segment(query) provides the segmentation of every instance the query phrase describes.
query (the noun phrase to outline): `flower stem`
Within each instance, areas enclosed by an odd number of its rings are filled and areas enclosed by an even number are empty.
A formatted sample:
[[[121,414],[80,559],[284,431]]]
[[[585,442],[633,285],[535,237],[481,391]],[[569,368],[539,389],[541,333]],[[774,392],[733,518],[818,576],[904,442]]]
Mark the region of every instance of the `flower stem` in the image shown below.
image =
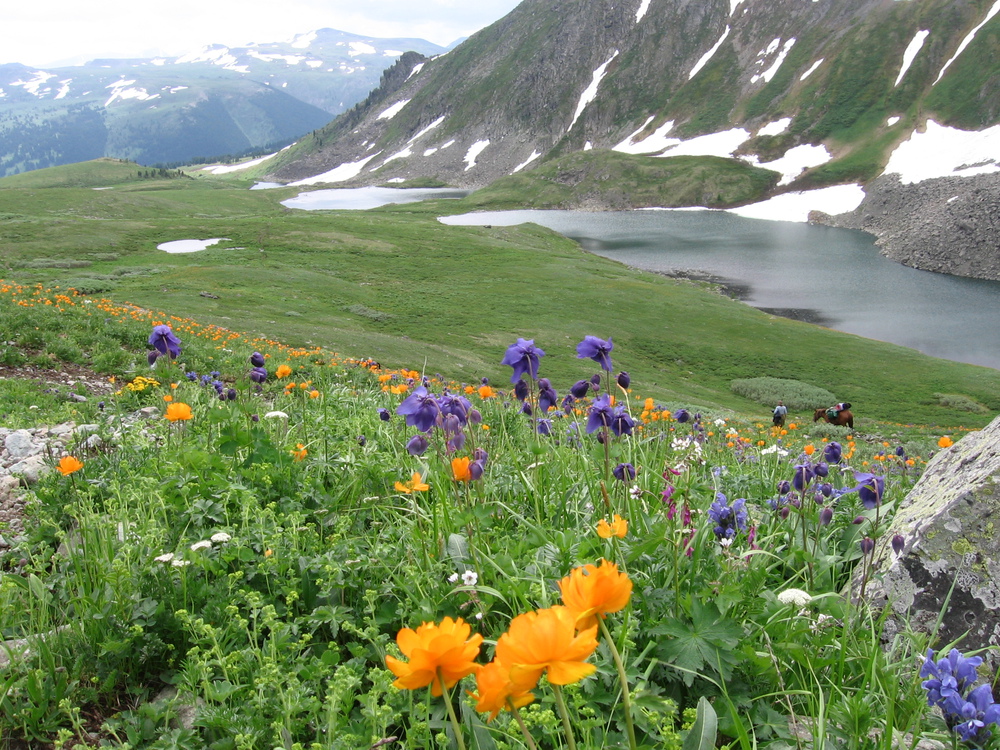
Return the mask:
[[[466,750],[464,742],[462,730],[457,718],[449,693],[444,680],[440,665],[437,669],[437,675],[442,689],[442,693],[455,734],[458,750]]]
[[[609,647],[621,682],[623,707],[625,714],[626,727],[631,750],[636,750],[637,746],[632,718],[630,694],[625,668],[619,652],[603,618],[599,618],[600,629]]]
[[[568,750],[576,750],[576,746],[568,713],[564,699],[559,685],[552,684],[556,704],[562,719],[564,732],[566,738]]]
[[[515,719],[519,726],[530,750],[537,750],[537,746],[529,732],[519,712],[508,696],[507,701],[508,709]]]

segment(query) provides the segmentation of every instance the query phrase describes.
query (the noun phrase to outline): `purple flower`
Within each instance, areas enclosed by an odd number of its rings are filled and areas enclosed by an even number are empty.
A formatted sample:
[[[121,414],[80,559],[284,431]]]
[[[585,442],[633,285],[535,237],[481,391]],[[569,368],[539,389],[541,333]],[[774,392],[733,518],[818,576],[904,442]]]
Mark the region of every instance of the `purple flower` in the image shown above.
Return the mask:
[[[251,369],[249,376],[252,382],[260,384],[265,382],[268,376],[267,370],[264,367],[260,366]]]
[[[823,450],[823,456],[827,463],[832,464],[839,463],[842,457],[842,447],[836,440],[831,442],[827,443]]]
[[[255,350],[250,356],[249,360],[251,365],[256,368],[263,367],[265,366],[265,359],[263,355],[259,352]]]
[[[415,427],[422,432],[429,432],[436,422],[439,412],[438,400],[425,387],[421,386],[413,391],[410,396],[405,399],[396,410],[399,415],[404,416],[407,425]]]
[[[587,380],[580,380],[570,387],[570,392],[574,398],[578,399],[583,398],[588,394],[590,387],[590,382]]]
[[[622,389],[627,390],[630,386],[631,381],[629,373],[624,371],[618,373],[617,379],[617,383]]]
[[[615,416],[613,407],[610,404],[610,395],[604,394],[595,399],[591,407],[586,428],[586,432],[589,434],[601,428],[609,428]]]
[[[537,378],[540,357],[545,355],[544,351],[534,345],[534,339],[526,340],[518,337],[516,344],[509,346],[500,364],[511,366],[513,371],[510,383],[517,383],[526,372],[532,380]]]
[[[898,555],[902,552],[905,545],[905,540],[903,536],[899,534],[893,536],[891,542],[891,546],[894,553]]]
[[[825,507],[820,513],[819,520],[821,525],[825,526],[829,525],[832,520],[834,513],[833,509],[830,507]]]
[[[413,456],[420,456],[428,449],[428,441],[421,433],[411,438],[406,445],[406,449],[409,454]]]
[[[600,365],[603,370],[610,372],[612,368],[610,353],[614,347],[611,338],[605,341],[595,336],[588,335],[576,346],[577,357],[583,359],[592,359]]]
[[[814,472],[815,476],[823,478],[827,477],[829,473],[829,468],[827,463],[821,461],[815,464],[814,468]]]
[[[469,467],[470,479],[473,481],[477,481],[481,479],[485,471],[485,461],[475,460],[469,463]]]
[[[614,408],[610,427],[616,436],[627,435],[631,435],[632,431],[635,426],[633,418],[629,415],[624,406],[618,406]]]
[[[233,388],[228,388],[226,391],[226,399],[231,401],[236,400],[238,396],[237,391]]]
[[[536,432],[541,435],[548,436],[551,434],[551,425],[552,423],[550,419],[541,418],[536,421]]]
[[[612,469],[612,474],[618,481],[627,482],[634,480],[636,476],[636,468],[630,463],[620,463]]]
[[[482,423],[483,419],[480,411],[474,408],[470,408],[468,415],[468,421],[475,425],[478,425]]]
[[[791,483],[787,480],[780,480],[777,485],[777,490],[779,494],[784,495],[791,491]]]
[[[179,339],[172,331],[169,325],[161,324],[154,327],[148,340],[148,344],[158,351],[162,355],[168,355],[173,359],[177,357],[181,351],[181,343]]]
[[[795,466],[792,483],[793,487],[800,492],[809,484],[813,477],[813,467],[809,464],[801,464]]]
[[[551,385],[550,381],[544,377],[538,380],[539,387],[538,398],[538,405],[540,410],[543,414],[547,413],[550,408],[554,408],[557,404],[558,398],[556,391]]]
[[[870,537],[865,536],[859,543],[860,549],[863,555],[869,555],[873,550],[875,545],[875,541]]]
[[[529,393],[529,388],[527,383],[522,380],[518,380],[515,385],[514,392],[516,398],[520,401],[524,401],[527,397]]]
[[[454,415],[463,427],[468,421],[468,414],[471,407],[471,402],[463,396],[445,393],[438,400],[438,404],[439,410],[442,415]]]
[[[714,531],[718,539],[733,539],[738,531],[745,531],[749,513],[745,510],[746,500],[741,498],[736,500],[730,506],[725,495],[720,492],[708,510],[708,518],[716,524]]]
[[[155,350],[150,350],[147,355],[147,362],[150,367],[153,367],[161,353]]]
[[[384,408],[379,408],[378,411],[379,420],[387,422],[391,420],[391,414],[388,409]]]
[[[859,497],[863,505],[868,509],[873,509],[879,505],[884,495],[885,487],[885,477],[866,473],[855,472],[855,479],[858,483],[853,490],[858,492]]]
[[[682,408],[676,411],[673,416],[678,423],[687,423],[690,419],[690,414],[686,409]]]

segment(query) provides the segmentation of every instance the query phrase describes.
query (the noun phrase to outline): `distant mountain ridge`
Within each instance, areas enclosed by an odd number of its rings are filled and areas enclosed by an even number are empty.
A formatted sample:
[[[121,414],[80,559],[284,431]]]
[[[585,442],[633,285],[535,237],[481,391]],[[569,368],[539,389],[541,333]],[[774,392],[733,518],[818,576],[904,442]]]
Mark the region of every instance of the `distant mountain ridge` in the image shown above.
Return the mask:
[[[207,46],[198,52],[175,58],[96,60],[80,66],[44,70],[15,63],[0,65],[0,176],[106,156],[130,159],[146,164],[187,161],[199,157],[215,157],[285,144],[325,124],[368,94],[378,83],[382,72],[409,49],[432,56],[446,49],[421,39],[381,39],[324,28],[285,41],[241,47]]]
[[[365,101],[270,161],[269,177],[280,180],[371,184],[430,178],[454,185],[478,188],[564,156],[593,149],[663,157],[700,154],[738,158],[777,172],[772,194],[840,185],[873,186],[899,146],[926,129],[980,132],[980,145],[939,177],[956,181],[954,189],[961,193],[964,175],[985,175],[977,182],[996,180],[1000,151],[985,145],[1000,117],[1000,0],[591,0],[524,0],[515,10],[446,55],[429,61],[401,59]],[[897,244],[894,259],[918,264],[907,246],[921,240],[916,229],[867,220],[864,202],[855,224]],[[998,240],[973,227],[962,240],[971,252],[998,252]],[[874,190],[908,190],[906,184],[883,179]],[[975,273],[1000,279],[1000,259]],[[947,231],[935,241],[944,244],[956,238]]]

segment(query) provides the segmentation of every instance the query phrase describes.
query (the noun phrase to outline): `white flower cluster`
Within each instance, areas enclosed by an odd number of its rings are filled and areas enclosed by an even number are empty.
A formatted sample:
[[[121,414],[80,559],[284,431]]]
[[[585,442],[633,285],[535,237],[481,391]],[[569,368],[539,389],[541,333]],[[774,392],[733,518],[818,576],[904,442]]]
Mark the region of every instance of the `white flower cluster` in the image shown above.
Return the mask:
[[[478,582],[478,575],[475,571],[467,570],[461,576],[457,573],[454,573],[446,579],[451,583],[457,583],[460,577],[463,585],[471,587],[475,586]]]
[[[231,535],[225,532],[217,532],[211,536],[209,540],[203,540],[193,543],[189,548],[193,552],[212,548],[214,544],[222,544],[231,540]],[[191,564],[189,561],[178,558],[174,553],[164,553],[154,558],[154,561],[170,565],[174,567],[184,567]]]
[[[812,596],[803,590],[795,588],[789,588],[777,594],[777,600],[783,604],[790,604],[799,607],[803,607],[809,604],[812,600]]]

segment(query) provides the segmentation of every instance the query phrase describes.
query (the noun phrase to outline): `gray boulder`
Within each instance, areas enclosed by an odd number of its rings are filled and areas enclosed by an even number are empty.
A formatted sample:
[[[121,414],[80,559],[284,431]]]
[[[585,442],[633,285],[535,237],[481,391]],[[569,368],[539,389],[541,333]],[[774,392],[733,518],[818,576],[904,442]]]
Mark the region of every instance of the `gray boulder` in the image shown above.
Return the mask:
[[[891,608],[887,635],[902,629],[905,623],[917,631],[936,633],[935,649],[960,639],[959,648],[964,651],[1000,645],[1000,478],[1000,417],[981,431],[970,433],[950,447],[940,451],[929,463],[923,475],[897,509],[890,528],[876,543],[873,566],[865,588],[865,598]],[[1000,656],[993,651],[982,655],[995,673],[1000,665]],[[860,595],[863,570],[860,566],[852,583],[852,594]],[[898,556],[891,548],[891,538],[901,534],[905,545]]]

